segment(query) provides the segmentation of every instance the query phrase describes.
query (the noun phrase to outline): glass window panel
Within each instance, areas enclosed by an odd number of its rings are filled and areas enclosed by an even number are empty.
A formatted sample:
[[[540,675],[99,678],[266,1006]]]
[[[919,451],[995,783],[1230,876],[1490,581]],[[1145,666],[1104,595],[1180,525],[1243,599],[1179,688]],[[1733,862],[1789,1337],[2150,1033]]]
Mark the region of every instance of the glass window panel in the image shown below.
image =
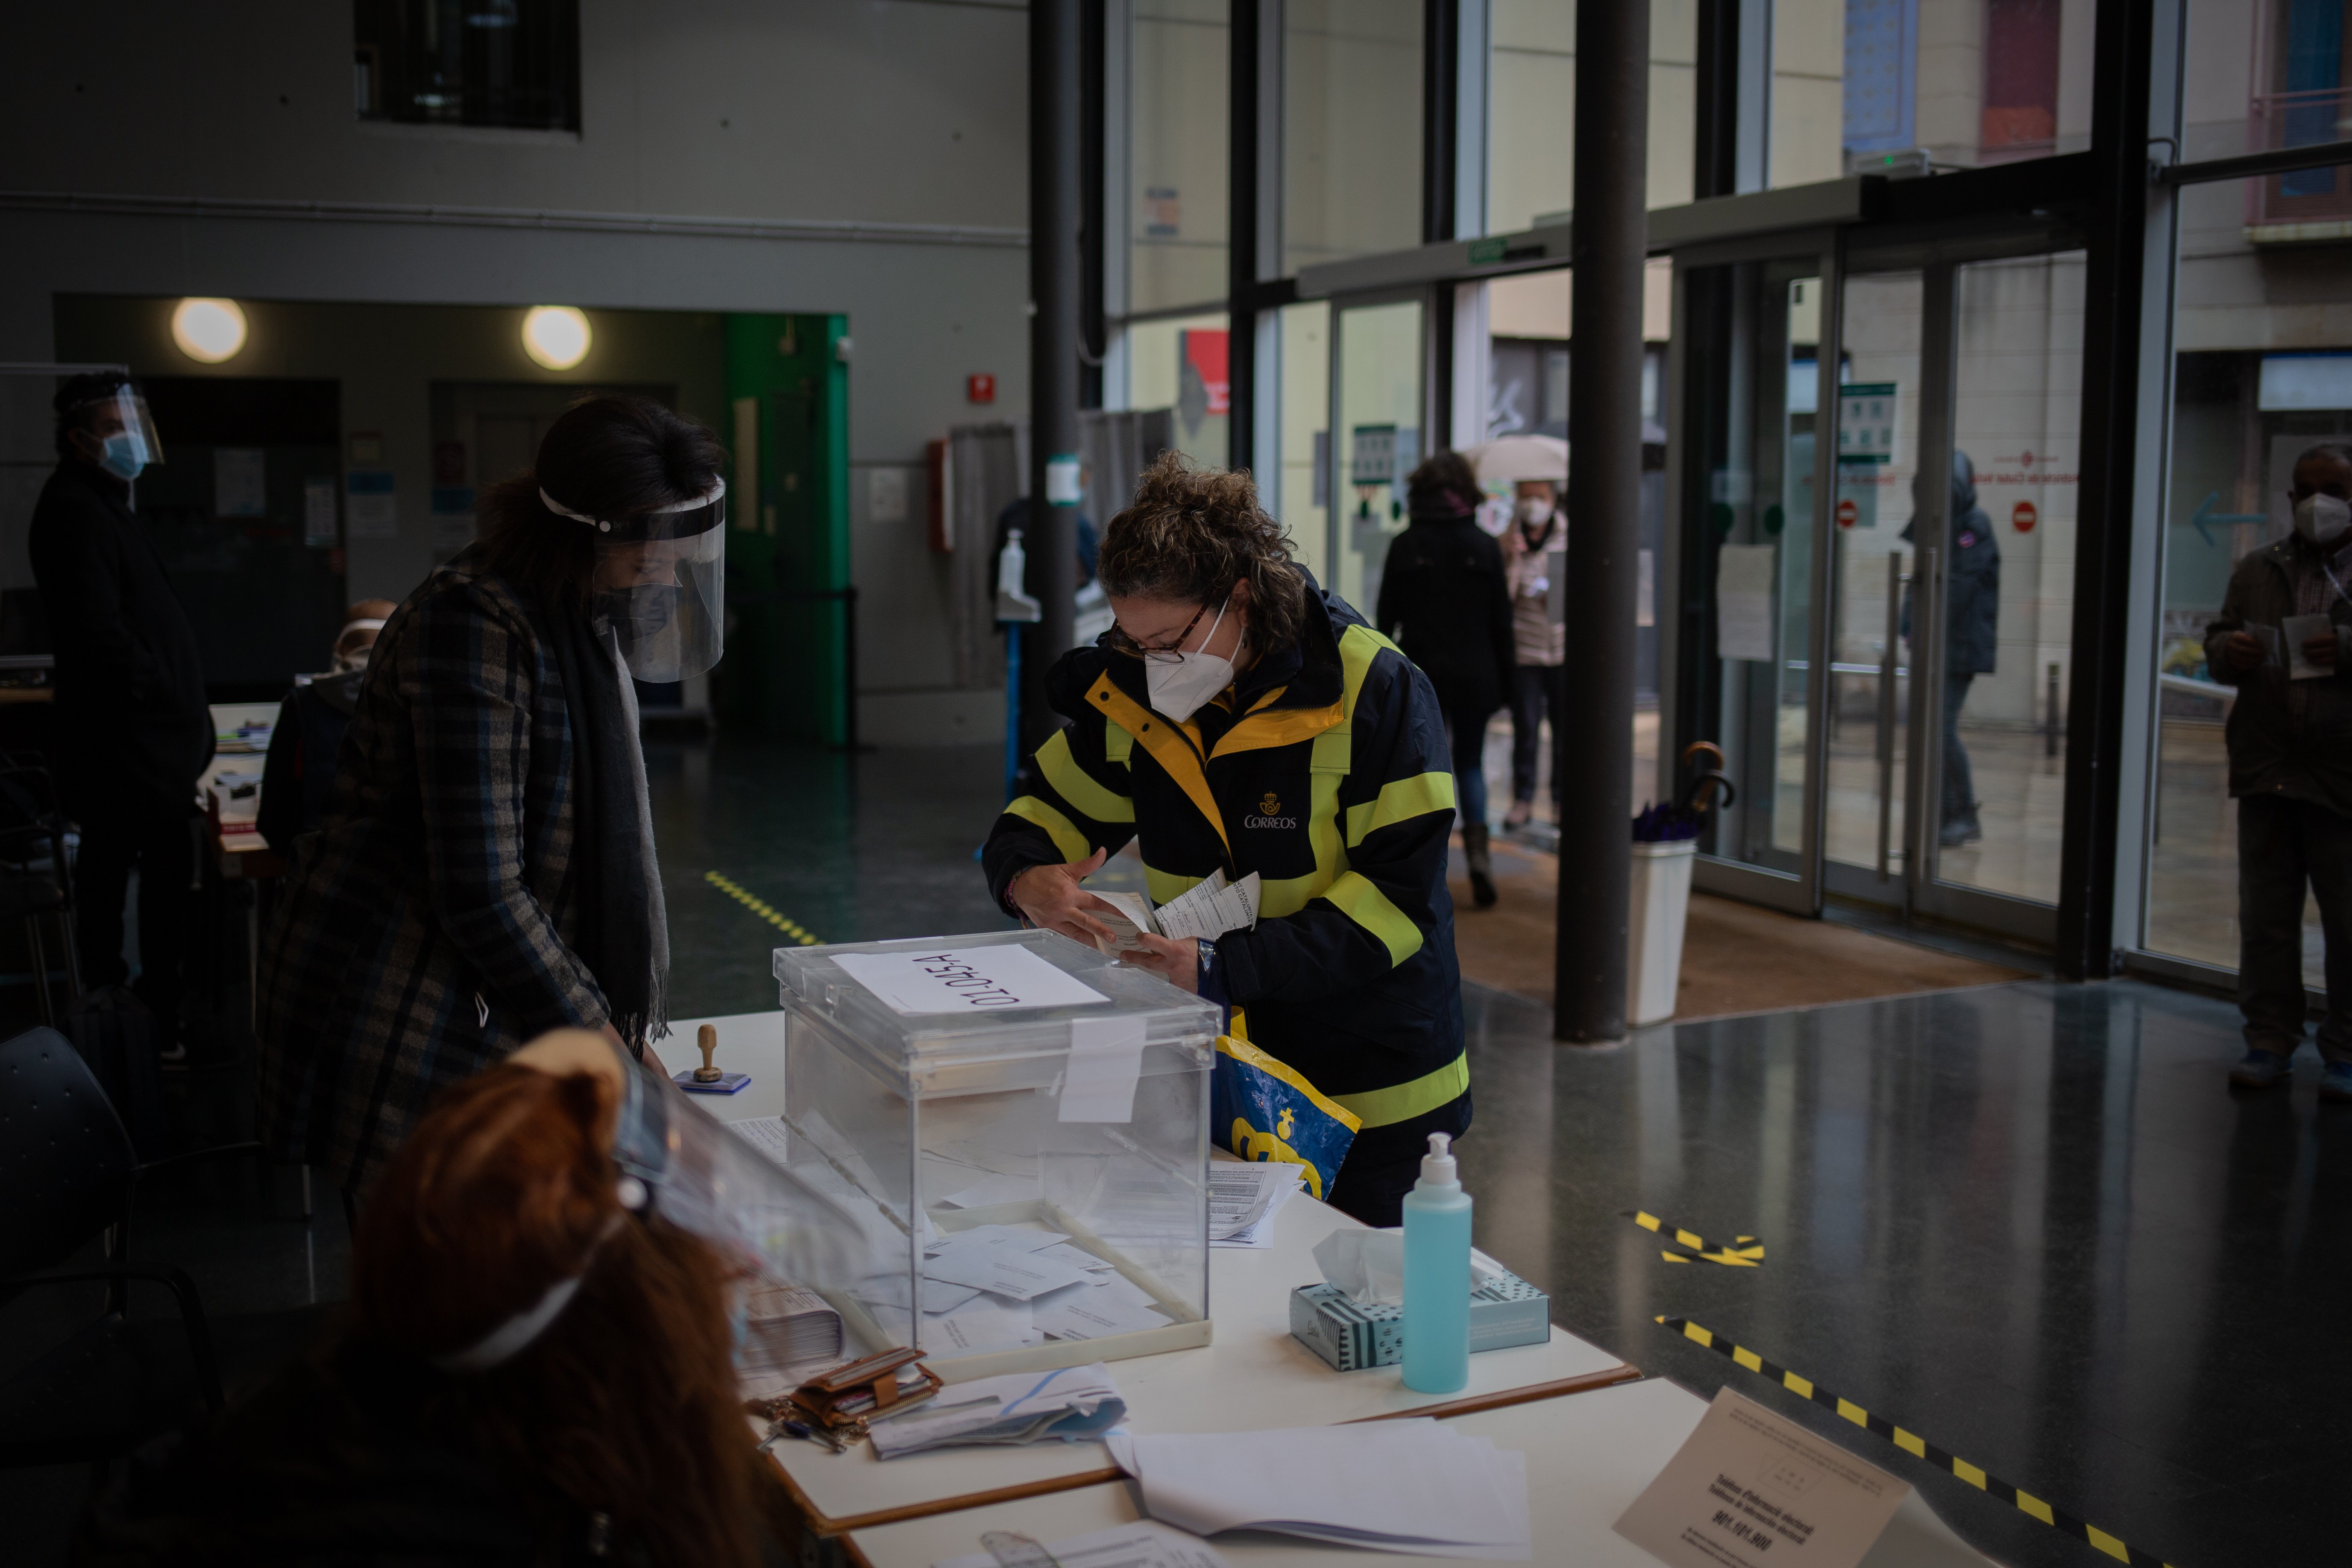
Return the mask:
[[[1228,368],[1229,316],[1220,311],[1131,324],[1126,330],[1129,407],[1139,409],[1172,408],[1176,448],[1203,465],[1223,468],[1227,461],[1230,396]]]
[[[1423,456],[1422,407],[1423,326],[1422,304],[1418,300],[1342,310],[1339,313],[1339,394],[1334,427],[1341,434],[1334,458],[1339,516],[1330,586],[1369,618],[1375,613],[1379,583],[1391,540],[1404,530],[1404,479]]]
[[[1575,7],[1554,0],[1493,0],[1489,25],[1487,231],[1502,234],[1525,229],[1539,216],[1563,213],[1572,205]],[[1657,0],[1653,6],[1647,155],[1648,205],[1656,208],[1692,200],[1697,0]]]
[[[2239,694],[2211,679],[2204,637],[2239,562],[2292,532],[2286,492],[2296,457],[2319,440],[2352,438],[2352,279],[2309,247],[2308,239],[2352,233],[2352,194],[2338,169],[2187,186],[2180,190],[2172,434],[2158,604],[2155,785],[2151,798],[2143,944],[2150,951],[2234,969],[2239,960],[2235,804],[2230,799],[2224,723]],[[2192,5],[2185,143],[2193,156],[2224,156],[2287,137],[2294,127],[2277,96],[2293,79],[2288,22],[2317,26],[2298,5],[2258,8],[2263,29],[2246,27],[2250,5]],[[2315,902],[2305,901],[2302,944],[2305,984],[2322,986],[2324,946]]]
[[[2052,692],[2064,692],[2071,647],[2082,355],[2084,253],[2073,252],[1961,266],[1957,270],[1953,447],[1973,465],[1975,510],[1947,524],[1945,681],[1930,697],[1940,720],[1941,769],[1926,794],[1937,834],[1935,876],[1946,882],[2050,904],[2057,902],[2064,782],[2063,752],[2053,728]],[[1996,580],[1986,582],[1981,541],[1969,535],[1990,535]]]
[[[1772,90],[1768,164],[1772,186],[1816,183],[1916,150],[1937,166],[1973,167],[2082,151],[2089,144],[2095,0],[1777,0],[1772,10]]]
[[[1323,261],[1412,247],[1422,237],[1422,96],[1423,8],[1419,0],[1289,0],[1284,8],[1283,100],[1283,264],[1286,276]]]
[[[1330,330],[1330,306],[1318,300],[1285,308],[1281,310],[1281,469],[1277,494],[1267,498],[1292,541],[1297,560],[1321,581],[1326,581],[1331,471],[1328,437]]]
[[[1128,311],[1141,312],[1222,300],[1227,295],[1229,39],[1228,0],[1133,0],[1129,26],[1129,211]]]

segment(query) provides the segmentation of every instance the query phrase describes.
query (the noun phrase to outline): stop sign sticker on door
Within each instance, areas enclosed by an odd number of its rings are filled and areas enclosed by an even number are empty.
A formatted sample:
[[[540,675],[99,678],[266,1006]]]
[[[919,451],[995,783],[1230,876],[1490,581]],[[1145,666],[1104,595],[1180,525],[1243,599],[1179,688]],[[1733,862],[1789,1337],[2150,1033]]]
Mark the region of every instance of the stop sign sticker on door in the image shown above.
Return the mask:
[[[2031,532],[2038,522],[2038,510],[2031,500],[2019,500],[2012,510],[2012,525],[2018,532]]]
[[[1835,509],[1835,521],[1840,528],[1853,528],[1858,520],[1858,506],[1851,497],[1838,500]]]

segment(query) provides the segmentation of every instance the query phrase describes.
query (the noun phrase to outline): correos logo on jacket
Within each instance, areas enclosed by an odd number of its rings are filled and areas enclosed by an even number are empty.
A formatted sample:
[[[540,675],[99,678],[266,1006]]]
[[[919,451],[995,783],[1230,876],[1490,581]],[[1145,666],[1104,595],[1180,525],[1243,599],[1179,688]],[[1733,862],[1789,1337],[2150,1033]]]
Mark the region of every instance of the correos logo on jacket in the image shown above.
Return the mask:
[[[1296,816],[1277,816],[1281,808],[1277,795],[1271,790],[1267,790],[1259,804],[1261,815],[1249,816],[1244,818],[1244,826],[1248,829],[1295,829],[1298,824]]]

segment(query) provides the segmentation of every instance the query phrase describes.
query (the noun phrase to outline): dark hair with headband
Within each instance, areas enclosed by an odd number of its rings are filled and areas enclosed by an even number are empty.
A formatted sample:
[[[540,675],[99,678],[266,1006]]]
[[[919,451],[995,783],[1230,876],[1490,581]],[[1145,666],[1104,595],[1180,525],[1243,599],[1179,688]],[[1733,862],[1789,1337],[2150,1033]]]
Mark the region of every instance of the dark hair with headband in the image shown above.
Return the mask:
[[[484,564],[491,571],[545,604],[586,606],[593,592],[599,532],[593,525],[551,511],[541,500],[541,489],[571,511],[603,520],[630,517],[678,506],[710,492],[719,477],[727,456],[709,429],[645,397],[595,394],[574,403],[548,428],[530,472],[500,479],[484,489],[479,504]]]
[[[1173,451],[1164,453],[1140,478],[1131,504],[1113,518],[1102,540],[1097,575],[1108,595],[1219,605],[1240,582],[1250,584],[1246,622],[1252,646],[1263,651],[1280,651],[1295,642],[1302,621],[1306,578],[1291,559],[1291,545],[1281,526],[1262,509],[1249,472],[1192,468]]]

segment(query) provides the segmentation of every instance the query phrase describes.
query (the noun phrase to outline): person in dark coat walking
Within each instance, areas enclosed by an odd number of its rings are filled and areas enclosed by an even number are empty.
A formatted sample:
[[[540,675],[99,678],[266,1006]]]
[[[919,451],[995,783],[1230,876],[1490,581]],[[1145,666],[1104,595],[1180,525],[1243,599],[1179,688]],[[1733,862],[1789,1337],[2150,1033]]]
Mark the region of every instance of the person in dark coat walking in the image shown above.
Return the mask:
[[[324,1166],[352,1198],[365,1191],[436,1090],[499,1061],[534,1035],[565,1026],[605,1031],[637,1053],[664,1033],[667,942],[632,679],[670,683],[705,671],[719,657],[718,568],[724,538],[723,452],[707,429],[643,399],[597,395],[573,405],[547,431],[533,471],[484,490],[482,539],[436,571],[383,627],[348,730],[324,826],[300,840],[260,966],[262,1136],[282,1158]]]
[[[1953,450],[1945,556],[1946,633],[1943,670],[1942,780],[1939,843],[1948,848],[1979,841],[1982,837],[1969,758],[1958,731],[1959,716],[1975,676],[1995,672],[2000,589],[2000,551],[1990,518],[1978,507],[1972,461],[1965,451]],[[1914,481],[1915,519],[1900,537],[1914,540],[1917,517],[1927,510]],[[1900,628],[1906,640],[1912,636],[1911,604],[1907,588]]]
[[[104,373],[71,377],[54,396],[58,463],[29,520],[28,550],[54,645],[58,788],[65,809],[79,824],[77,943],[83,981],[97,987],[125,980],[123,911],[131,871],[140,872],[138,996],[157,1017],[169,1058],[184,1054],[176,1041],[192,924],[198,780],[214,753],[214,730],[194,631],[133,510],[131,480],[161,454],[142,399],[127,375]]]
[[[320,826],[331,797],[341,740],[353,712],[373,647],[386,620],[398,607],[391,601],[373,598],[351,605],[331,652],[332,670],[314,677],[299,677],[295,689],[282,700],[266,758],[257,830],[273,853],[290,856],[298,837]]]
[[[1483,494],[1465,458],[1449,449],[1433,454],[1407,479],[1410,526],[1391,542],[1375,607],[1377,624],[1428,677],[1444,712],[1454,773],[1468,876],[1477,907],[1492,907],[1497,897],[1492,879],[1483,758],[1486,721],[1507,700],[1516,660],[1513,615],[1501,547],[1475,523]]]
[[[2237,691],[2226,725],[2230,795],[2238,801],[2237,857],[2241,942],[2238,991],[2247,1051],[2229,1078],[2238,1087],[2257,1089],[2292,1082],[2291,1059],[2303,1040],[2305,1015],[2303,922],[2306,899],[2315,895],[2324,930],[2327,1009],[2316,1035],[2324,1064],[2318,1093],[2326,1100],[2352,1101],[2352,659],[2344,656],[2352,618],[2352,443],[2326,440],[2305,450],[2292,470],[2293,535],[2243,556],[2234,570],[2221,610],[2203,641],[2210,675]],[[2286,647],[2286,622],[2295,616],[2327,617],[2299,626],[2300,646]]]

